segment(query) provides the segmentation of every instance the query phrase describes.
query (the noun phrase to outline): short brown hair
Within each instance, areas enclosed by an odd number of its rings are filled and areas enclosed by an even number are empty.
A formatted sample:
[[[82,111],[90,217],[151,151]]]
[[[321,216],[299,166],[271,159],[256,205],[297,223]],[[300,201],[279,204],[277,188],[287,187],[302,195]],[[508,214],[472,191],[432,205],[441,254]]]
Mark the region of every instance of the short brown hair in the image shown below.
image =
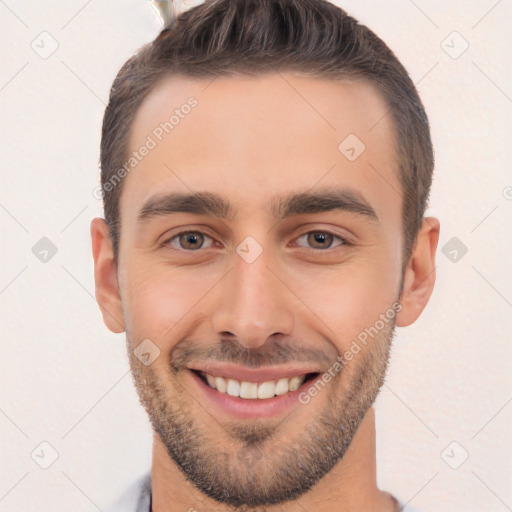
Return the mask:
[[[123,65],[113,83],[103,121],[100,159],[105,218],[109,226],[115,256],[117,260],[120,233],[119,202],[123,181],[116,186],[105,187],[127,160],[130,128],[139,105],[164,75],[175,74],[201,78],[236,75],[259,75],[274,71],[290,71],[313,77],[337,79],[366,79],[374,85],[387,102],[395,130],[395,137],[403,195],[402,216],[404,238],[403,255],[403,271],[408,263],[427,205],[432,179],[434,160],[428,119],[415,87],[406,70],[386,44],[369,29],[338,7],[325,0],[208,0],[181,14],[172,28],[163,29],[155,40],[145,45]]]

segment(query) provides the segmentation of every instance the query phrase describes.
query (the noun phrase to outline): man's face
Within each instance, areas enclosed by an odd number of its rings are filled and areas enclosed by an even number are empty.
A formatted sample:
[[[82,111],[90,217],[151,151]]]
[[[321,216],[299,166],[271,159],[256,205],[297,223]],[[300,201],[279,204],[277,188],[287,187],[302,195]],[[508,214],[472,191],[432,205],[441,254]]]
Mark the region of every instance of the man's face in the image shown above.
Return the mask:
[[[259,505],[283,502],[305,493],[339,462],[383,382],[395,321],[378,322],[399,298],[402,260],[401,190],[389,109],[372,86],[365,82],[329,81],[284,74],[271,74],[258,78],[224,78],[197,80],[181,77],[167,78],[143,101],[132,126],[130,153],[145,145],[153,147],[125,179],[120,205],[121,227],[118,278],[131,365],[140,398],[164,447],[179,467],[198,488],[216,500],[233,505]],[[209,193],[225,203],[215,213],[186,201],[155,202],[169,194]],[[365,329],[374,329],[360,349],[342,368],[333,366]],[[167,135],[157,128],[177,110],[182,114]],[[321,374],[335,367],[335,377],[318,387]],[[144,340],[146,353],[141,362],[132,351]],[[317,394],[308,401],[299,399],[317,382]],[[240,381],[243,395],[263,398],[236,398],[237,384],[226,380]],[[298,376],[291,384],[300,388],[286,393],[286,377]],[[191,96],[198,101],[193,108],[181,108]],[[209,374],[217,389],[210,387],[199,370]]]

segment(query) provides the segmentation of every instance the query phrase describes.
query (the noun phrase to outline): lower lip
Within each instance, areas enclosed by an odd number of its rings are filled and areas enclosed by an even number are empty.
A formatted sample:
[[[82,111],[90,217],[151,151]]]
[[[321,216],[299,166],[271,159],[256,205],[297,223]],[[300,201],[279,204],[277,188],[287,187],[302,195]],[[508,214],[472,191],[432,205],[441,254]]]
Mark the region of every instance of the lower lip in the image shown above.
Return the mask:
[[[193,371],[187,370],[187,373],[190,377],[189,381],[193,382],[195,386],[199,388],[201,394],[205,396],[208,401],[214,405],[216,411],[219,409],[228,415],[243,419],[266,418],[275,417],[283,414],[289,411],[293,406],[302,405],[298,399],[299,395],[309,387],[311,380],[304,382],[297,390],[281,395],[266,399],[246,399],[231,396],[226,393],[222,393],[214,389],[207,384]]]

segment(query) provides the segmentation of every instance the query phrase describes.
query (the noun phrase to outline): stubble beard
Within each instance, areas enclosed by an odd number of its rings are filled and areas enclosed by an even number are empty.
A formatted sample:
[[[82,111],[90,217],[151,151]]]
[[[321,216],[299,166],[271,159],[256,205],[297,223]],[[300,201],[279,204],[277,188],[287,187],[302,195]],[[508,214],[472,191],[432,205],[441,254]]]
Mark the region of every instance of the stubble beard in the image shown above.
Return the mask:
[[[178,381],[170,365],[163,370],[155,371],[151,365],[145,366],[134,356],[128,332],[127,345],[132,375],[140,400],[169,455],[176,465],[196,488],[217,502],[240,511],[252,510],[297,499],[319,482],[343,457],[369,407],[373,404],[384,381],[388,365],[391,344],[394,336],[395,320],[391,320],[341,371],[319,394],[328,393],[324,407],[316,416],[306,415],[309,419],[305,425],[294,425],[294,412],[303,413],[302,407],[313,407],[318,397],[312,398],[308,405],[295,407],[290,416],[278,423],[270,420],[256,420],[250,423],[233,422],[220,426]],[[206,423],[197,421],[198,409],[208,419]]]

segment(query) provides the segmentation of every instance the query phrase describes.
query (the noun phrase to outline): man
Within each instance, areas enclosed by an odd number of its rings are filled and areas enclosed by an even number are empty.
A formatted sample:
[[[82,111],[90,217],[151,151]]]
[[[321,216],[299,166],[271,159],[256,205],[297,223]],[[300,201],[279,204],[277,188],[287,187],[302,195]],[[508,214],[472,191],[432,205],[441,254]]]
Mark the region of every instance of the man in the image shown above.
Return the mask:
[[[434,286],[439,220],[424,217],[432,178],[433,156],[428,123],[421,101],[405,69],[377,36],[331,3],[319,0],[217,0],[192,8],[124,65],[114,82],[104,120],[101,147],[102,186],[106,219],[94,218],[91,229],[97,299],[107,327],[116,334],[126,331],[128,355],[137,392],[154,428],[152,471],[134,484],[116,504],[114,511],[304,511],[327,512],[404,510],[404,503],[376,486],[375,423],[372,405],[384,380],[395,327],[411,325],[426,306]]]

